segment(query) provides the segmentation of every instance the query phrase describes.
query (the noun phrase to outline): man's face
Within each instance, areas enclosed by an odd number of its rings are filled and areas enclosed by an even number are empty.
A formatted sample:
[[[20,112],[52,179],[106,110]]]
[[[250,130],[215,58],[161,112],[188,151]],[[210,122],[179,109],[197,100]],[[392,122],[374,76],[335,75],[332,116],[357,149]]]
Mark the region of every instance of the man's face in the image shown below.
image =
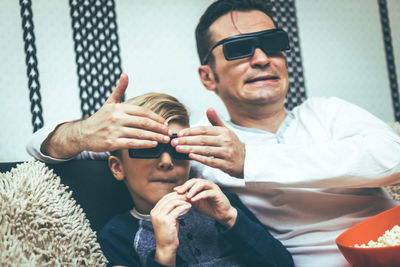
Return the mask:
[[[130,158],[127,149],[122,151],[122,165],[124,170],[125,178],[124,180],[133,198],[137,210],[144,213],[148,213],[161,198],[168,193],[172,192],[174,187],[182,184],[188,179],[190,167],[190,161],[173,159],[168,152],[163,152],[159,158],[151,159],[146,159]],[[169,124],[169,128],[176,133],[186,127],[174,122]]]
[[[216,85],[215,91],[221,98],[227,107],[228,111],[239,107],[256,105],[262,105],[276,103],[283,106],[285,98],[289,85],[289,81],[285,58],[283,52],[273,53],[266,55],[260,48],[256,48],[253,56],[251,57],[228,61],[224,58],[222,45],[215,48],[212,52],[215,60],[214,67],[215,73],[218,77],[218,81],[215,81]],[[228,37],[240,34],[256,32],[276,28],[272,20],[263,12],[256,10],[243,12],[241,11],[236,11],[226,14],[215,21],[209,28],[213,44]]]

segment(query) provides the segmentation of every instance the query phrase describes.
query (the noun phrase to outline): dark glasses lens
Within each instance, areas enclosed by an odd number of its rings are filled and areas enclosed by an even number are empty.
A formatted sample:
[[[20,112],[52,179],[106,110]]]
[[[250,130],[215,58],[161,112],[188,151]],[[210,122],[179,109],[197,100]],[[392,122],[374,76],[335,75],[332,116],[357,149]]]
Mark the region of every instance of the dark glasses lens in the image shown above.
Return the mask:
[[[190,160],[189,155],[184,153],[181,153],[177,152],[175,148],[171,146],[169,146],[169,154],[170,154],[172,158],[179,160]]]
[[[226,60],[233,60],[252,56],[256,47],[260,48],[266,53],[274,53],[288,50],[290,49],[289,40],[287,33],[280,29],[274,29],[270,30],[253,33],[245,34],[234,36],[227,38],[217,43],[218,44],[223,44],[223,50]]]
[[[228,42],[223,45],[223,49],[224,55],[227,60],[240,59],[238,58],[248,57],[252,55],[254,51],[254,40],[252,39],[243,39],[239,40],[235,40]]]
[[[168,152],[171,156],[172,158],[180,160],[190,160],[189,155],[187,154],[177,152],[175,148],[171,145],[171,143],[166,144],[162,143],[159,143],[156,147],[152,148],[142,149],[129,149],[128,152],[130,157],[133,158],[139,158],[146,159],[159,158],[163,152]],[[178,136],[174,133],[171,137],[171,141]]]
[[[165,144],[158,144],[157,146],[153,148],[141,149],[130,149],[128,150],[130,158],[142,158],[147,159],[154,158],[158,158],[160,157],[163,150],[165,150],[161,147]]]
[[[265,52],[278,52],[285,51],[290,49],[288,35],[284,32],[277,32],[275,33],[270,35],[260,36],[259,40],[260,46],[261,49]]]

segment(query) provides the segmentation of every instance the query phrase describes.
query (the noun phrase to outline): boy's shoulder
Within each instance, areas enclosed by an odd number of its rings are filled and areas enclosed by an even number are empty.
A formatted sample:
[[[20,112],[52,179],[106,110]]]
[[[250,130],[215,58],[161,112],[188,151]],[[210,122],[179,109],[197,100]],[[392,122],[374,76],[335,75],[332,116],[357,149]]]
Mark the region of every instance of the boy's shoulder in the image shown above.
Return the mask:
[[[135,233],[138,228],[138,220],[131,215],[130,210],[125,212],[117,215],[112,218],[105,226],[101,231],[100,233],[100,237],[105,237],[111,235],[115,236],[115,235],[123,237],[126,237],[130,235]]]

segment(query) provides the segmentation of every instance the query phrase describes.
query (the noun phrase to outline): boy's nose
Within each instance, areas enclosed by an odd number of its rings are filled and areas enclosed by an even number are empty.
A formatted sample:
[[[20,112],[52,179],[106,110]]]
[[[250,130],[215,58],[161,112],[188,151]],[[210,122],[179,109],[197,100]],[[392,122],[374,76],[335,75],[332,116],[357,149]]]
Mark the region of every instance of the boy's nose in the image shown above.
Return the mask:
[[[163,152],[160,157],[160,159],[158,163],[158,168],[165,170],[169,170],[173,168],[174,167],[173,162],[171,155],[167,152]]]

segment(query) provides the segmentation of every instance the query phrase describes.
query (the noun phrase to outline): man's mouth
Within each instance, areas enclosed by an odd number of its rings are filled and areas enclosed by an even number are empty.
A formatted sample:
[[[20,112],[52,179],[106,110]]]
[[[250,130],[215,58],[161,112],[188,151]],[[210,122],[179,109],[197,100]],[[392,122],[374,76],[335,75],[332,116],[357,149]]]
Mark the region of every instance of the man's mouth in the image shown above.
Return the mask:
[[[260,81],[275,81],[279,80],[279,76],[270,75],[266,75],[264,76],[260,76],[253,78],[250,79],[244,82],[247,83],[245,84],[252,83]]]

